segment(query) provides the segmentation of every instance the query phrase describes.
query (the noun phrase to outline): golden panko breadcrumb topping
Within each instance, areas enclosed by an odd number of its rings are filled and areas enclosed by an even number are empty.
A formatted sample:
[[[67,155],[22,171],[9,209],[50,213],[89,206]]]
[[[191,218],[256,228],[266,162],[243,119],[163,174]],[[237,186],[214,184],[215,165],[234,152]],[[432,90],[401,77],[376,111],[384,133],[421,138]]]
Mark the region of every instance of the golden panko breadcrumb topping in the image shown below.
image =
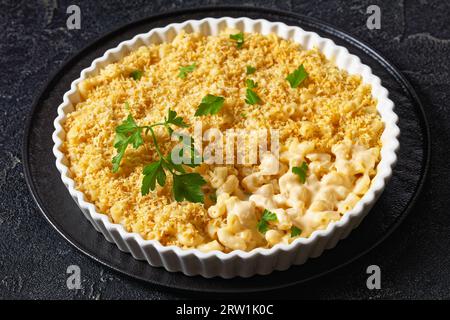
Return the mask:
[[[308,236],[315,229],[324,228],[329,221],[336,220],[363,195],[376,172],[374,167],[379,160],[380,137],[384,127],[376,108],[377,101],[371,96],[371,86],[363,84],[361,78],[340,70],[317,50],[304,50],[294,42],[280,39],[276,35],[246,34],[243,48],[237,47],[228,30],[217,36],[180,33],[172,42],[140,47],[117,62],[109,64],[97,74],[79,84],[81,100],[67,116],[64,126],[67,135],[63,146],[76,187],[97,207],[98,211],[108,215],[113,222],[123,224],[128,231],[140,233],[145,239],[157,239],[163,244],[205,250],[221,250],[227,252],[237,249],[250,250],[256,247],[269,247],[280,242],[288,242],[300,231],[302,236]],[[293,143],[309,143],[303,159],[308,162],[311,174],[306,183],[296,185],[307,196],[299,196],[294,205],[278,180],[290,180],[291,157],[280,158],[282,172],[270,178],[261,174],[261,183],[253,188],[248,177],[255,169],[232,165],[224,166],[203,164],[193,170],[201,174],[208,183],[205,189],[207,195],[212,194],[223,185],[229,176],[237,177],[235,188],[244,191],[220,191],[217,201],[205,195],[205,203],[176,202],[171,194],[172,181],[168,175],[166,185],[144,196],[140,192],[143,166],[157,159],[152,143],[148,143],[136,149],[128,148],[118,172],[113,174],[111,158],[117,153],[114,147],[115,129],[130,113],[141,126],[163,121],[169,108],[175,111],[190,125],[197,119],[193,116],[203,97],[208,94],[225,97],[224,106],[218,114],[201,117],[203,130],[213,127],[224,131],[231,128],[248,130],[266,128],[279,130],[281,153],[296,149]],[[247,201],[249,194],[263,195],[257,189],[262,187],[273,195],[273,211],[277,213],[278,220],[268,222],[268,232],[258,232],[257,224],[264,211],[258,199]],[[371,167],[359,170],[353,165],[351,173],[345,174],[344,165],[338,165],[341,145],[347,148],[342,161],[358,159],[360,152],[370,151],[373,156]],[[309,77],[297,88],[291,88],[285,77],[301,65],[305,67]],[[257,85],[256,91],[262,102],[251,105],[246,102],[246,81],[250,77]],[[323,179],[331,181],[346,180],[340,184],[348,187],[346,192],[338,188],[324,192],[323,199],[315,195],[324,184]],[[173,146],[163,127],[155,129],[161,149],[166,152]],[[195,68],[183,78],[178,77],[180,67],[195,64]],[[238,207],[255,214],[244,221],[241,215],[232,213]],[[129,75],[136,70],[142,70],[142,76],[138,81]],[[257,69],[250,75],[246,74],[247,65]],[[225,168],[225,177],[221,180],[218,168]],[[326,178],[334,172],[338,178]],[[333,198],[334,203],[330,204],[325,200]],[[228,209],[218,208],[221,203]]]

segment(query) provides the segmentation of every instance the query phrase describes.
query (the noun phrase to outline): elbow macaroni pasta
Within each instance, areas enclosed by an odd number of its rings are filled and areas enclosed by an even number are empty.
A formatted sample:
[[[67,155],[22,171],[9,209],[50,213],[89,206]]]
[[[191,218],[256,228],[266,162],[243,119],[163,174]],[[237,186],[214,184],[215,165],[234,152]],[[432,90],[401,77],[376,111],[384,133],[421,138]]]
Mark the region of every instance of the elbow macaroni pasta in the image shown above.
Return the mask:
[[[314,145],[309,142],[300,142],[296,139],[292,139],[285,154],[281,157],[279,164],[274,164],[277,159],[271,154],[264,155],[258,170],[242,178],[242,185],[252,194],[240,198],[232,195],[239,187],[237,183],[233,185],[235,189],[219,187],[217,203],[209,208],[208,213],[212,219],[222,217],[217,232],[219,241],[230,249],[250,250],[262,245],[270,247],[279,243],[291,243],[296,237],[291,237],[291,228],[294,226],[301,230],[301,237],[309,237],[313,231],[326,228],[330,222],[339,220],[344,213],[352,209],[368,189],[371,181],[376,171],[376,164],[379,160],[379,147],[367,149],[348,140],[335,145],[331,153],[318,153]],[[257,222],[266,208],[276,214],[277,220],[270,223],[270,229],[264,234],[257,232]],[[293,167],[305,160],[308,162],[309,169],[305,183],[301,183],[299,177],[291,171]],[[211,179],[225,181],[217,175],[223,174],[225,167],[214,169]],[[273,167],[287,168],[276,173],[272,172]]]

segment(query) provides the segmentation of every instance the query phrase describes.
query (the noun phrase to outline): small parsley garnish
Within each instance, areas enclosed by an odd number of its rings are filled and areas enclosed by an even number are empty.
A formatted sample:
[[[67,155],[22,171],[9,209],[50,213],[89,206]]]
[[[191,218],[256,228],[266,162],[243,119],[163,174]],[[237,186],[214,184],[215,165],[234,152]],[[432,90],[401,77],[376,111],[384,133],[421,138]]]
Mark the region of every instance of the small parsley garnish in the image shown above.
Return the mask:
[[[204,197],[202,186],[207,183],[199,173],[187,173],[182,165],[173,162],[170,153],[166,156],[162,154],[153,128],[159,126],[164,126],[168,131],[170,135],[174,132],[171,126],[184,127],[188,127],[188,124],[184,122],[183,118],[178,116],[176,112],[169,109],[168,114],[164,121],[146,126],[138,126],[131,114],[120,125],[116,127],[116,134],[114,146],[117,150],[117,154],[113,158],[113,172],[117,172],[128,145],[132,145],[135,149],[144,144],[142,133],[146,134],[150,133],[157,154],[159,159],[145,166],[143,170],[143,178],[141,186],[141,194],[145,195],[156,188],[156,182],[161,186],[165,186],[167,173],[168,171],[173,176],[173,185],[172,192],[176,201],[181,201],[186,200],[192,202],[204,202]],[[193,140],[191,137],[190,142],[191,154],[195,155],[195,150],[193,144]],[[185,165],[192,167],[198,166],[194,163]]]
[[[256,83],[251,79],[247,79],[246,81],[246,85],[248,89],[258,88],[256,87],[258,87],[257,83]]]
[[[196,110],[195,116],[208,115],[213,115],[218,113],[221,109],[224,103],[225,98],[218,96],[216,96],[209,94],[202,99],[201,103],[198,107],[197,112]]]
[[[261,100],[257,94],[252,90],[251,89],[247,89],[246,92],[246,97],[245,102],[248,104],[253,105],[261,102]]]
[[[268,223],[271,221],[277,221],[277,217],[276,214],[266,209],[265,209],[261,218],[257,225],[258,230],[262,233],[266,233],[268,230]]]
[[[305,69],[303,65],[300,66],[300,67],[295,70],[286,77],[286,79],[290,84],[291,88],[297,88],[308,76],[308,74]]]
[[[257,94],[253,89],[257,87],[257,83],[250,79],[247,79],[246,82],[247,87],[246,92],[246,97],[245,102],[248,104],[252,105],[260,103],[261,101],[260,97]]]
[[[249,75],[250,75],[256,72],[256,68],[248,65],[246,68],[246,74]]]
[[[244,43],[244,33],[242,32],[239,33],[230,35],[230,39],[235,40],[237,44],[237,48],[239,49],[242,48],[242,47]]]
[[[193,64],[186,66],[182,66],[179,68],[179,72],[178,77],[182,79],[185,79],[187,75],[187,73],[189,73],[193,72],[196,67],[196,65],[194,62]]]
[[[299,176],[301,182],[304,183],[305,183],[306,179],[306,173],[308,169],[308,166],[306,162],[303,162],[300,167],[293,167],[292,170],[293,173]]]
[[[300,235],[302,232],[302,230],[295,226],[292,226],[291,229],[291,237],[295,237]]]
[[[143,71],[139,70],[135,70],[131,72],[130,75],[133,79],[137,81],[138,80],[140,80],[143,75]]]

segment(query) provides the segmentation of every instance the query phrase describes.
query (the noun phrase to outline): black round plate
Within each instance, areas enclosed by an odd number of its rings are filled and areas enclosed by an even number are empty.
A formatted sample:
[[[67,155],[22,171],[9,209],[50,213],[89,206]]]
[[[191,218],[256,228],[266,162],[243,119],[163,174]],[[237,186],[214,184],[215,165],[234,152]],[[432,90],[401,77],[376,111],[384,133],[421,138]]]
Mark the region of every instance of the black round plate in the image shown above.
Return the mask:
[[[391,64],[367,46],[349,35],[330,26],[305,16],[266,9],[234,7],[199,8],[156,15],[127,25],[99,39],[75,55],[52,77],[34,103],[24,138],[23,153],[26,180],[36,203],[46,218],[61,235],[82,252],[109,267],[133,277],[169,288],[208,292],[244,292],[270,290],[304,282],[325,274],[347,264],[366,253],[386,238],[400,223],[410,210],[419,193],[428,168],[430,152],[429,130],[420,101],[410,84]],[[53,121],[57,114],[57,107],[62,101],[63,94],[69,89],[72,81],[79,77],[80,71],[89,66],[94,59],[102,55],[108,49],[137,34],[175,22],[193,19],[222,16],[260,18],[298,26],[333,40],[361,58],[362,62],[370,66],[375,74],[379,76],[395,104],[401,130],[399,159],[390,182],[379,200],[360,226],[334,248],[300,266],[295,266],[286,271],[273,273],[267,276],[257,276],[246,279],[239,278],[228,280],[217,278],[187,277],[180,273],[170,273],[161,268],[153,268],[145,262],[134,260],[131,255],[120,251],[115,245],[106,241],[102,234],[95,231],[72,199],[62,182],[52,152],[53,143],[51,137],[54,130]]]

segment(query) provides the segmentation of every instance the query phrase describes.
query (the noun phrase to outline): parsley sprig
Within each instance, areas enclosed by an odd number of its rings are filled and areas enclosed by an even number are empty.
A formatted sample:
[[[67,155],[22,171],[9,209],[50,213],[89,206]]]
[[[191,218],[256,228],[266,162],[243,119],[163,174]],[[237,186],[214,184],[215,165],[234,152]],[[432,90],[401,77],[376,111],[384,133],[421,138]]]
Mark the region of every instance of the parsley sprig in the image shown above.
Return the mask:
[[[308,76],[308,74],[305,69],[303,65],[302,63],[302,65],[287,76],[286,79],[289,83],[292,89],[293,88],[297,88]]]
[[[277,221],[277,217],[276,214],[266,209],[265,209],[261,218],[257,225],[258,230],[262,233],[266,233],[268,231],[269,227],[269,222],[272,221]]]
[[[246,90],[246,97],[245,102],[248,104],[252,105],[256,104],[261,103],[261,99],[253,89],[256,88],[257,88],[257,83],[250,79],[247,79],[246,82],[247,89]]]
[[[194,62],[193,64],[186,66],[182,66],[179,68],[179,72],[178,77],[182,79],[185,79],[188,73],[190,73],[194,71],[196,67],[196,65]]]
[[[120,125],[116,127],[116,136],[114,146],[117,150],[117,154],[112,158],[113,168],[113,172],[117,172],[119,168],[126,150],[129,145],[136,149],[145,143],[141,135],[150,133],[158,158],[159,159],[145,166],[143,170],[143,178],[141,188],[141,194],[144,195],[148,194],[150,190],[155,190],[157,182],[161,186],[165,185],[168,172],[173,178],[173,185],[172,192],[176,201],[181,201],[186,200],[192,202],[204,202],[204,197],[202,186],[207,183],[199,173],[187,173],[183,165],[174,163],[169,152],[167,156],[163,154],[159,146],[154,129],[156,126],[164,126],[170,135],[174,132],[172,126],[184,128],[190,126],[174,111],[169,109],[167,117],[161,122],[145,126],[139,126],[136,122],[131,114]],[[192,157],[198,156],[195,150],[192,136],[189,140],[189,146]],[[196,161],[186,165],[193,167],[197,166]]]
[[[240,49],[241,49],[244,43],[244,33],[242,32],[239,33],[230,35],[230,39],[235,40],[237,45],[237,48]]]
[[[293,167],[292,170],[293,173],[299,176],[301,182],[304,183],[305,183],[306,179],[306,175],[308,168],[308,167],[307,163],[303,161],[303,162],[300,167]]]

